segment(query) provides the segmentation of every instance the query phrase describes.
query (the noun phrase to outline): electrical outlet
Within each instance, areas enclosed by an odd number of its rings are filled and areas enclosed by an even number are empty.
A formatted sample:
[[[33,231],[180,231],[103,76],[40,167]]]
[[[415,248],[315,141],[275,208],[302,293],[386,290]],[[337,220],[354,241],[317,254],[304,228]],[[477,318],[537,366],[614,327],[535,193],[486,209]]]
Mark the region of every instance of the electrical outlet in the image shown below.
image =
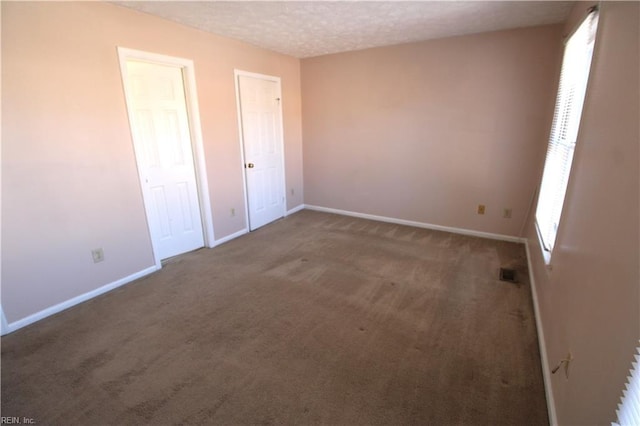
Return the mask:
[[[482,215],[486,214],[485,213],[485,205],[481,204],[479,204],[477,208],[477,214]]]
[[[231,208],[230,211],[230,215],[231,217],[235,217],[235,208]]]
[[[512,209],[510,208],[504,208],[503,211],[503,218],[505,218],[510,219],[512,216]]]
[[[104,253],[102,248],[98,248],[91,251],[94,263],[98,263],[104,261]]]

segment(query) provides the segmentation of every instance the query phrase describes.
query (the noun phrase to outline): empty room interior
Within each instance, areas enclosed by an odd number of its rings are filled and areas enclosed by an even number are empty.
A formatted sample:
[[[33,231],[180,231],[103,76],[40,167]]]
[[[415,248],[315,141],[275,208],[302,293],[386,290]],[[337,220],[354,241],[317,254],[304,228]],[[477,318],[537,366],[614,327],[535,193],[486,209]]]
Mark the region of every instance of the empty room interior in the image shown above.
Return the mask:
[[[632,424],[626,414],[640,411],[631,375],[640,339],[640,2],[495,1],[425,2],[173,2],[35,2],[1,1],[1,416],[3,424],[537,424],[568,425]]]

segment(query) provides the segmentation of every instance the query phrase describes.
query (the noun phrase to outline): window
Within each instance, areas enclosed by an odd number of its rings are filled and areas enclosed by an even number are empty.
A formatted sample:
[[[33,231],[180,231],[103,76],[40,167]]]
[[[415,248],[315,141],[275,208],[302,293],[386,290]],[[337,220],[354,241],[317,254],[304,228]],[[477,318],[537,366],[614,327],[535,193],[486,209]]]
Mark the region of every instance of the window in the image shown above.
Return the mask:
[[[591,10],[587,17],[568,40],[565,47],[559,86],[556,100],[555,109],[536,212],[536,225],[545,253],[545,257],[548,262],[554,246],[570,173],[584,101],[594,45],[598,16],[597,10]]]

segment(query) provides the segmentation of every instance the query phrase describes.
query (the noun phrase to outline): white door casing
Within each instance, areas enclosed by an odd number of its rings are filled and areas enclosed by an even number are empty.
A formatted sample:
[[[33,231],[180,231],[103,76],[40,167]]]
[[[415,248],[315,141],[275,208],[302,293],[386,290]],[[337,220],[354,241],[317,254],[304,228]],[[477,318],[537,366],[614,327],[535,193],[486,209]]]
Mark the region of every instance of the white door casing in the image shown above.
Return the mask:
[[[281,95],[280,78],[245,72],[236,71],[236,82],[243,161],[249,229],[254,230],[285,215],[285,197]]]
[[[188,98],[194,95],[194,86],[189,91],[185,60],[123,49],[119,48],[123,80],[134,147],[147,219],[157,267],[163,259],[202,247],[205,242],[202,216],[204,212],[209,244],[213,243],[213,232],[209,205],[202,206],[201,197],[206,188],[201,188],[203,183],[204,165],[202,155],[194,162],[194,145],[201,150],[201,136],[193,118],[197,116],[197,102]],[[193,144],[195,132],[199,143]],[[199,181],[196,166],[199,162]],[[203,202],[208,203],[208,197]]]
[[[4,335],[8,333],[9,332],[9,328],[8,323],[3,310],[2,306],[0,304],[0,335]]]

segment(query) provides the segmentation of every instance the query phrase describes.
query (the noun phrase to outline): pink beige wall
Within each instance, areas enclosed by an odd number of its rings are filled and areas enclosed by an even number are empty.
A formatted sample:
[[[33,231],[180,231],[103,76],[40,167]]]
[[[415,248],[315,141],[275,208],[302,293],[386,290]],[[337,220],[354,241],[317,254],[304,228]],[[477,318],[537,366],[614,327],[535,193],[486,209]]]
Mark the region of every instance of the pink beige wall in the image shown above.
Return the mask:
[[[2,2],[2,308],[11,323],[154,265],[129,130],[116,46],[120,46],[194,60],[215,235],[219,239],[246,228],[243,213],[230,217],[230,208],[243,212],[244,201],[234,82],[234,68],[282,77],[287,188],[295,191],[295,196],[288,195],[288,209],[302,203],[302,158],[299,60],[186,27],[111,4],[87,2]],[[91,249],[104,247],[105,262],[97,264],[92,263]]]
[[[552,117],[561,51],[561,26],[547,26],[459,37],[302,59],[302,87],[305,204],[446,226],[520,237],[536,184]],[[476,206],[482,203],[488,207],[484,216],[476,215]],[[513,208],[513,218],[502,218],[503,208]]]
[[[551,26],[460,37],[302,60],[302,106],[300,102],[300,61],[105,3],[2,3],[2,305],[10,323],[153,265],[120,77],[116,45],[194,59],[216,238],[222,238],[246,227],[242,215],[229,217],[229,208],[244,209],[233,76],[233,68],[281,76],[283,85],[287,187],[297,195],[288,199],[288,209],[302,203],[302,156],[307,204],[508,235],[519,235],[541,172],[557,84],[562,28]],[[526,228],[549,361],[552,365],[571,351],[574,357],[568,382],[560,375],[551,376],[559,424],[593,424],[611,421],[639,333],[639,171],[638,3],[603,3],[596,52],[572,176],[551,271],[544,266],[531,217]],[[93,265],[89,251],[104,246],[106,262]],[[513,207],[513,219],[501,219],[502,207]],[[487,204],[487,215],[475,215],[476,204]],[[589,3],[578,3],[571,22],[587,7]],[[301,138],[301,107],[304,114],[304,155]]]
[[[575,359],[571,364],[569,381],[561,374],[553,375],[551,380],[559,424],[564,425],[608,424],[615,419],[615,410],[640,334],[639,194],[640,96],[639,77],[640,3],[601,2],[601,15],[593,61],[577,146],[557,241],[551,261],[552,270],[545,267],[533,222],[528,224],[527,232],[549,361],[551,368],[570,351]],[[577,16],[584,17],[590,3],[578,2],[569,22],[578,23]]]

